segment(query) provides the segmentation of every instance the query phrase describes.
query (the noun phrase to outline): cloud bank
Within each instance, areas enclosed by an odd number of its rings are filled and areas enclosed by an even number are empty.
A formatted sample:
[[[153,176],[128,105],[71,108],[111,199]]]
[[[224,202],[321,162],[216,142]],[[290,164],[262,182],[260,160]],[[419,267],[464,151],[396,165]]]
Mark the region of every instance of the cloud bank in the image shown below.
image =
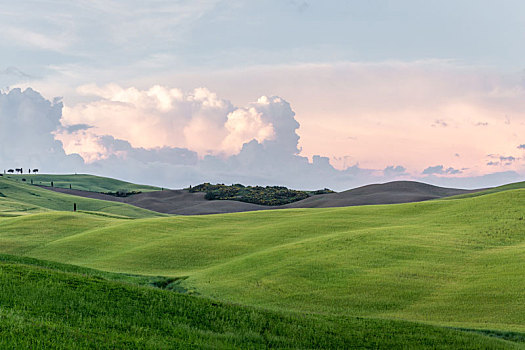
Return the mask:
[[[228,70],[213,70],[181,72],[179,68],[169,67],[160,74],[149,75],[146,67],[128,65],[110,70],[96,71],[86,67],[69,67],[60,74],[18,85],[22,87],[35,86],[47,93],[47,97],[64,96],[63,127],[79,128],[78,135],[59,137],[68,153],[79,152],[88,163],[105,156],[104,151],[96,141],[96,137],[106,134],[130,142],[133,147],[145,148],[166,147],[186,148],[198,153],[201,159],[205,154],[226,157],[238,153],[244,143],[254,138],[259,142],[276,137],[275,128],[261,113],[256,97],[276,95],[293,102],[293,110],[297,115],[300,156],[307,156],[311,163],[315,155],[329,156],[331,165],[340,170],[358,164],[362,168],[381,170],[390,165],[400,165],[406,168],[408,175],[419,176],[426,167],[442,164],[448,168],[461,169],[462,174],[436,174],[440,176],[479,176],[493,172],[515,171],[524,175],[525,165],[522,150],[516,146],[523,144],[522,136],[525,132],[525,86],[522,72],[500,72],[486,67],[464,66],[456,62],[439,60],[425,60],[410,62],[391,61],[374,63],[352,62],[258,66]],[[491,154],[516,157],[519,161],[505,162],[490,158]],[[138,72],[144,76],[129,81],[127,70]],[[85,124],[92,127],[83,131],[77,124]],[[85,85],[87,81],[94,81],[99,85]],[[231,103],[220,96],[233,97]],[[122,86],[114,85],[113,81],[120,81]],[[177,89],[171,88],[173,82],[177,83]],[[194,89],[204,85],[209,89]],[[205,132],[206,137],[197,137]]]
[[[49,101],[45,99],[38,93],[31,89],[27,89],[23,92],[19,89],[14,89],[7,93],[0,93],[0,159],[4,167],[39,168],[47,168],[56,171],[65,171],[83,166],[83,159],[77,155],[66,155],[61,142],[55,139],[53,133],[59,126],[62,113],[62,104],[60,100]]]
[[[0,167],[38,167],[44,172],[86,172],[166,187],[177,188],[203,182],[239,183],[264,185],[277,184],[297,188],[311,189],[327,187],[340,190],[370,183],[401,179],[412,179],[447,185],[461,184],[465,187],[489,186],[520,179],[520,175],[514,172],[497,173],[489,176],[472,178],[458,178],[459,170],[441,165],[428,167],[423,172],[424,177],[414,176],[402,165],[390,165],[383,169],[363,169],[358,164],[335,170],[328,157],[314,155],[310,160],[300,154],[298,130],[300,126],[289,103],[277,96],[270,97],[264,96],[243,107],[237,107],[206,89],[198,89],[185,93],[180,90],[157,86],[144,90],[109,85],[104,87],[85,86],[80,89],[93,100],[65,108],[59,99],[48,101],[32,89],[16,89],[0,93]],[[498,160],[509,162],[511,158],[501,156]]]

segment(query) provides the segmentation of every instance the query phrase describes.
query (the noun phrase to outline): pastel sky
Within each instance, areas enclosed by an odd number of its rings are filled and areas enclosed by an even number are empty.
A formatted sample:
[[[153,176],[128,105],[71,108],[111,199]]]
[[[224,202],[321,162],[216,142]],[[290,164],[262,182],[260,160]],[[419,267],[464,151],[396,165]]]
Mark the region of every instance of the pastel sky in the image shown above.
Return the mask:
[[[395,0],[341,1],[322,0],[215,1],[109,1],[89,0],[71,1],[47,0],[15,2],[0,0],[0,169],[26,165],[47,171],[88,172],[178,188],[203,181],[285,185],[306,188],[329,187],[339,190],[373,182],[408,179],[449,186],[470,187],[492,186],[525,178],[525,2],[517,0],[469,0],[443,1]]]

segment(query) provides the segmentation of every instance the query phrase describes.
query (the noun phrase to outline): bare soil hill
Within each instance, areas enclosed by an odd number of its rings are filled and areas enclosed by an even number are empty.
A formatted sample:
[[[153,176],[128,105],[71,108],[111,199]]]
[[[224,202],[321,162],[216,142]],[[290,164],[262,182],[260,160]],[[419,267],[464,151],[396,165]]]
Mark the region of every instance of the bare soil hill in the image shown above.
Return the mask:
[[[383,204],[389,204],[415,202],[475,192],[480,190],[468,190],[449,188],[444,188],[422,183],[410,181],[398,181],[382,184],[369,185],[337,193],[316,195],[294,203],[280,206],[266,206],[229,200],[206,200],[203,193],[191,193],[186,190],[167,190],[141,193],[126,197],[119,197],[93,192],[51,187],[44,188],[58,192],[85,197],[125,203],[162,213],[184,215],[196,215],[226,213],[287,208],[320,208]]]
[[[227,213],[270,209],[278,207],[271,207],[229,200],[208,200],[204,199],[205,193],[191,193],[186,190],[167,190],[141,193],[125,197],[118,197],[101,193],[70,189],[50,187],[44,187],[47,189],[62,193],[84,197],[110,201],[115,201],[130,204],[141,208],[145,208],[162,213],[182,215],[197,215]]]
[[[315,208],[338,207],[364,205],[391,204],[423,201],[457,195],[481,191],[479,190],[467,190],[451,188],[445,188],[418,182],[410,181],[396,181],[382,184],[373,184],[337,193],[313,196],[301,201],[286,205],[286,207],[293,208]]]

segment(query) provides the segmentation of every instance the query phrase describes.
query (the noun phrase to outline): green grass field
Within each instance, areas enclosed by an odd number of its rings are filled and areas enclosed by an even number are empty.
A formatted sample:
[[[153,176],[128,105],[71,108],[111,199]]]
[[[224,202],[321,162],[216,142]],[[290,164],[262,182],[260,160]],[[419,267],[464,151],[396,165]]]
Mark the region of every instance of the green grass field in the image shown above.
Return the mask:
[[[365,344],[389,344],[393,347],[433,347],[468,348],[525,347],[525,189],[515,185],[498,192],[464,198],[404,204],[322,209],[299,209],[188,217],[145,217],[133,220],[83,213],[43,210],[31,215],[18,215],[14,210],[0,219],[0,252],[69,264],[111,272],[153,276],[138,278],[143,281],[162,276],[177,278],[177,289],[199,295],[197,303],[211,303],[210,298],[225,307],[233,307],[232,303],[249,313],[259,312],[302,320],[321,329],[337,328],[327,347],[359,346]],[[127,283],[124,288],[189,298],[195,297],[135,285],[135,281],[115,280],[110,273],[107,283]],[[457,333],[445,337],[450,344],[439,343],[433,332],[453,331],[443,327],[476,330],[480,333]],[[239,328],[227,331],[233,338],[219,345],[235,347],[244,331],[242,327],[250,327],[251,321]],[[13,206],[14,192],[0,199],[0,208]],[[52,271],[57,280],[71,278],[61,266]],[[306,347],[294,338],[275,346],[286,347]],[[488,333],[514,341],[489,340]],[[412,327],[422,327],[417,339],[408,337],[416,331]],[[34,269],[16,261],[14,269]],[[128,335],[118,333],[114,339],[127,339]],[[256,341],[252,347],[264,347],[265,343]],[[363,338],[364,328],[374,330]],[[15,183],[25,189],[34,187]],[[111,214],[124,215],[116,209]],[[145,307],[142,300],[137,307]]]
[[[352,317],[330,317],[269,311],[227,303],[223,303],[155,288],[145,283],[143,278],[135,276],[123,276],[70,266],[29,259],[23,259],[2,255],[0,261],[0,347],[5,348],[180,348],[317,348],[436,349],[477,349],[481,348],[502,349],[518,349],[521,341],[504,340],[516,335],[499,333],[496,337],[479,332],[442,328],[401,321],[364,319]]]
[[[45,174],[3,174],[6,178],[21,182],[24,178],[28,184],[33,180],[33,184],[36,185],[50,186],[52,181],[55,188],[67,188],[71,185],[72,189],[96,192],[115,192],[121,190],[146,192],[162,190],[161,188],[145,185],[139,185],[110,178],[96,176],[84,174],[71,174],[67,175]]]

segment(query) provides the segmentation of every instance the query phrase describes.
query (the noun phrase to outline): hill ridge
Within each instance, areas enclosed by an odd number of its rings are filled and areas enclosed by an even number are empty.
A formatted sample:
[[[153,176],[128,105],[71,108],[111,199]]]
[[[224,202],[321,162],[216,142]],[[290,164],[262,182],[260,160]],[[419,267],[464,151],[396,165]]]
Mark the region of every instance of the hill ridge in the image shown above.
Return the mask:
[[[441,187],[414,181],[395,181],[382,184],[374,184],[363,186],[337,193],[315,195],[293,203],[277,206],[266,206],[230,200],[206,200],[204,192],[191,193],[186,190],[168,190],[136,194],[128,197],[117,197],[79,190],[45,187],[49,190],[84,197],[120,202],[166,214],[190,215],[214,214],[274,209],[299,208],[321,208],[363,205],[392,204],[423,201],[442,198],[450,196],[470,194],[481,190],[467,190]]]

